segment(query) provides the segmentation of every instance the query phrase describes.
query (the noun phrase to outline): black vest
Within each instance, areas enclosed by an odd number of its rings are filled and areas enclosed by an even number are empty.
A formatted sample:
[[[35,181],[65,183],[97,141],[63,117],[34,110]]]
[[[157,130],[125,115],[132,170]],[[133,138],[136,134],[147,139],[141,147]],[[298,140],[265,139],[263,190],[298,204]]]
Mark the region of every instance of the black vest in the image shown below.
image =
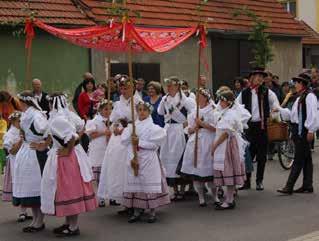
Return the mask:
[[[301,108],[302,118],[302,135],[306,135],[308,132],[308,131],[305,126],[305,122],[307,118],[307,110],[306,99],[308,95],[310,92],[311,91],[307,90],[300,96],[298,106],[298,120],[299,118],[299,111],[301,106],[302,110]]]
[[[261,101],[263,98],[263,108],[264,114],[263,112],[265,127],[267,123],[267,119],[268,119],[270,115],[269,98],[268,99],[269,93],[269,89],[264,86],[260,86],[258,89],[258,102],[260,114],[261,117]],[[242,91],[242,104],[244,104],[246,109],[251,113],[252,113],[252,93],[250,88],[247,88]]]

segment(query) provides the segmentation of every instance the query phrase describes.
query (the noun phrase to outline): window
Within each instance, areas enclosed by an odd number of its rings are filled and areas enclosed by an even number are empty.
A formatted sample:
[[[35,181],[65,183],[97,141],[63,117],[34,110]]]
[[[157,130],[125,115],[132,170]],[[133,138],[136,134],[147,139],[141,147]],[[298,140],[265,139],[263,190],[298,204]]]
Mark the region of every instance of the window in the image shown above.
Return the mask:
[[[297,5],[295,0],[290,0],[286,1],[283,1],[282,4],[288,12],[289,12],[294,16],[296,16],[297,12]]]

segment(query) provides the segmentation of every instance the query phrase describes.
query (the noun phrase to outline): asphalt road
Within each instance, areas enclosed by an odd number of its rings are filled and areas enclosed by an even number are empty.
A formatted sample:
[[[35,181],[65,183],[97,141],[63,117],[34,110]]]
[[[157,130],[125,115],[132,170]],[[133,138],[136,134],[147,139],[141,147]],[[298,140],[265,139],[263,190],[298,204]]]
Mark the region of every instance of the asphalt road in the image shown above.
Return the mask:
[[[314,155],[314,182],[315,194],[302,194],[290,196],[281,196],[276,193],[276,189],[284,185],[288,172],[283,170],[276,160],[268,162],[265,178],[265,191],[259,192],[253,190],[240,192],[237,202],[237,209],[228,211],[215,211],[211,204],[205,208],[198,207],[197,200],[192,198],[183,202],[174,203],[162,209],[158,213],[159,221],[154,224],[142,223],[128,224],[126,217],[116,215],[119,208],[110,207],[99,209],[94,212],[80,216],[81,236],[72,238],[72,240],[87,241],[286,241],[319,230],[319,184],[318,180],[319,154],[318,147]],[[9,204],[0,203],[0,241],[48,241],[59,240],[50,231],[64,221],[54,217],[46,217],[46,230],[37,234],[25,234],[21,232],[22,225],[15,222],[17,210]]]

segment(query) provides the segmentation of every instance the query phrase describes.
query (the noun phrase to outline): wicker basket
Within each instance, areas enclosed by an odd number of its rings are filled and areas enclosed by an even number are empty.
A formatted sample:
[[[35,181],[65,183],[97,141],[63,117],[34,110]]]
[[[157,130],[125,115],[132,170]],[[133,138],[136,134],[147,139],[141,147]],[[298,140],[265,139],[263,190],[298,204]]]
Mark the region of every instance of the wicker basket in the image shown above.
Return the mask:
[[[271,142],[285,141],[288,140],[289,135],[288,128],[288,124],[285,122],[276,122],[268,121],[268,125],[267,129],[268,133],[268,141]]]

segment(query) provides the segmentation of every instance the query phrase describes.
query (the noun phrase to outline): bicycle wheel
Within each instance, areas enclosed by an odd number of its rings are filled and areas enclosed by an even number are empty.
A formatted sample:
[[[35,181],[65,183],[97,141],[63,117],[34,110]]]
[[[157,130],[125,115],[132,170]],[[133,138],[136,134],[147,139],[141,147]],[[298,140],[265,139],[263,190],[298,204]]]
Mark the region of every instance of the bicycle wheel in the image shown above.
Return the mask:
[[[279,143],[278,146],[278,157],[280,164],[281,165],[283,169],[288,170],[292,167],[294,160],[294,151],[295,149],[293,141],[290,139],[287,140],[287,141]]]

